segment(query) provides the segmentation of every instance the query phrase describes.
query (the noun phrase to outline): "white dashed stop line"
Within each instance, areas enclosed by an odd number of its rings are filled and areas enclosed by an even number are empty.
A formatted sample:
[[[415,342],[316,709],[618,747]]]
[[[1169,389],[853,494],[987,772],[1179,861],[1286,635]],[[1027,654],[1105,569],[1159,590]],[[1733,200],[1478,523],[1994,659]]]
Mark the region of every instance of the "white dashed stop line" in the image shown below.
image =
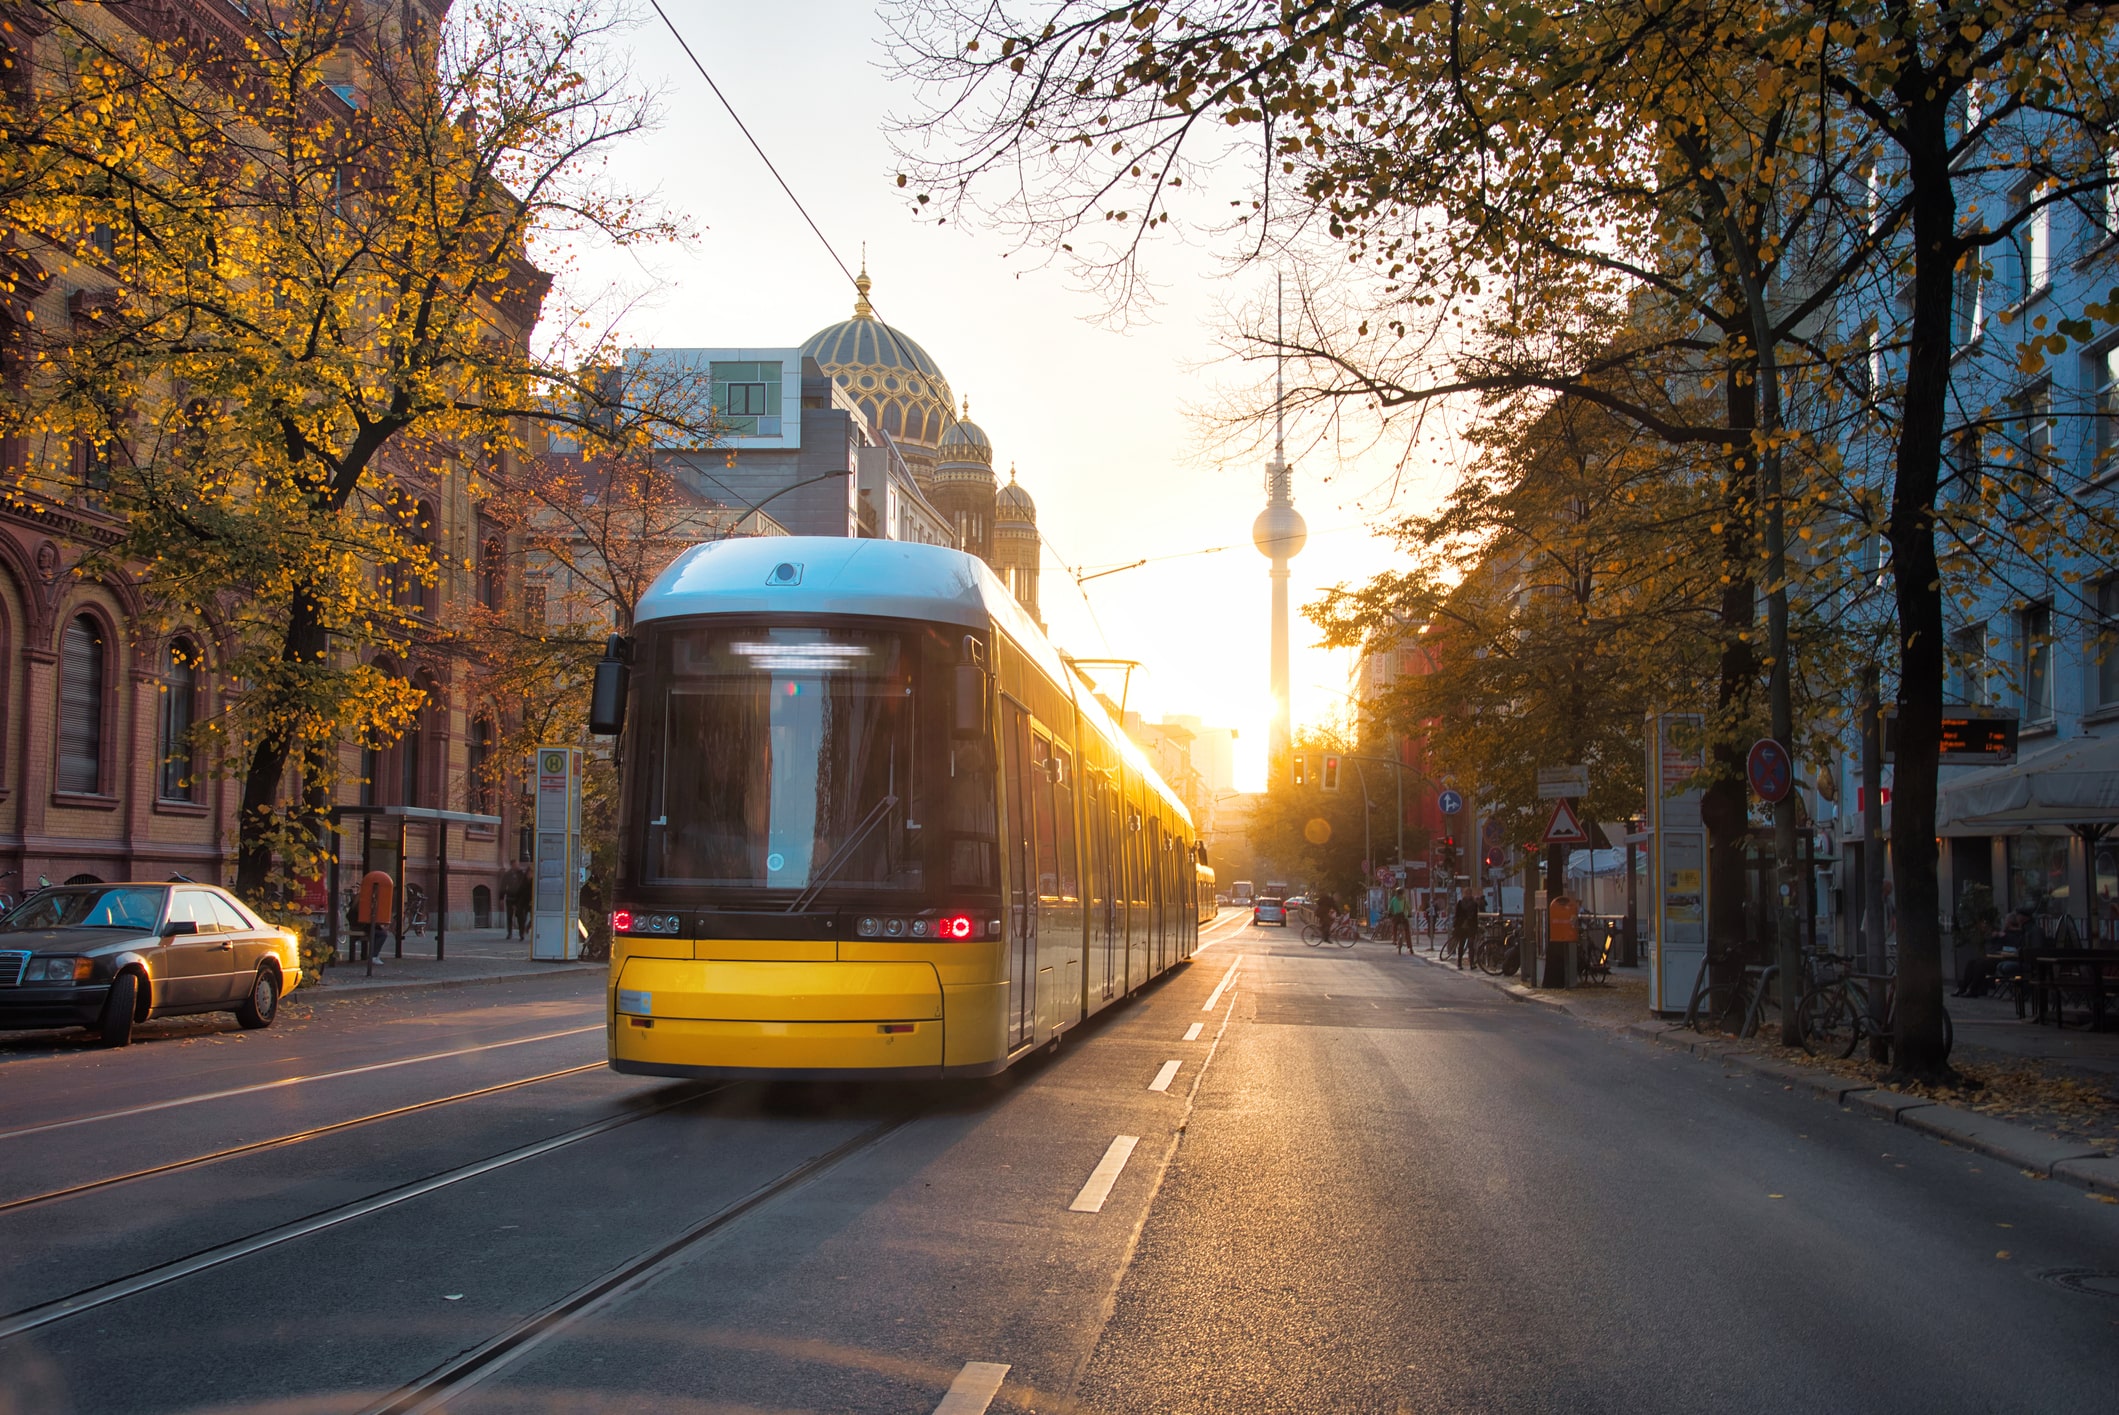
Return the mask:
[[[1195,1022],[1189,1026],[1183,1037],[1183,1041],[1190,1042],[1198,1040],[1203,1030],[1204,1022]]]
[[[970,1362],[965,1365],[935,1410],[935,1415],[984,1415],[1012,1366],[1007,1364],[984,1362]]]
[[[1069,1207],[1072,1212],[1096,1213],[1100,1211],[1139,1141],[1138,1136],[1118,1135],[1114,1139]]]
[[[1241,965],[1240,961],[1231,967],[1214,989],[1202,1007],[1202,1011],[1212,1011],[1219,1003],[1225,991],[1229,988]]]
[[[1165,1061],[1154,1079],[1149,1083],[1148,1090],[1156,1092],[1167,1092],[1182,1064],[1178,1060]]]

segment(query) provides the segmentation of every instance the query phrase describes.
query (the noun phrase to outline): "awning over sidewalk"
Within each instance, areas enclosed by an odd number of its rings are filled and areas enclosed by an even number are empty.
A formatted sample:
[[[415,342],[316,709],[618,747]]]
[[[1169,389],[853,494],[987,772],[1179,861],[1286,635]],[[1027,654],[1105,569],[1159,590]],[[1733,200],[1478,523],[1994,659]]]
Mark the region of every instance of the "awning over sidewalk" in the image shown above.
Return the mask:
[[[1944,783],[1938,793],[1938,829],[1945,834],[2000,834],[2046,830],[2081,834],[2089,828],[2119,826],[2119,737],[2094,737],[2060,743],[2008,765],[1986,768]]]

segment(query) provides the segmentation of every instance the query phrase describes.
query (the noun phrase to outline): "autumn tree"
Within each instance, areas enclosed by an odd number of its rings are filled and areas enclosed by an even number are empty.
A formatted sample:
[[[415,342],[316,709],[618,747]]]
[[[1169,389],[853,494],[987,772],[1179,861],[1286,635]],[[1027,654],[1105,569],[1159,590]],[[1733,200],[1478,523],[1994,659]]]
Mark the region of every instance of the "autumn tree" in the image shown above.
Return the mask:
[[[46,98],[71,113],[21,130],[46,177],[7,186],[9,223],[61,250],[93,239],[105,278],[70,329],[43,331],[11,415],[17,428],[59,429],[103,447],[96,493],[125,528],[108,557],[138,568],[153,596],[218,626],[233,705],[217,725],[242,788],[236,887],[258,898],[279,861],[305,875],[338,779],[341,743],[391,738],[419,706],[419,692],[372,665],[432,628],[428,592],[471,560],[460,529],[446,541],[409,487],[433,488],[434,501],[468,507],[521,451],[532,425],[560,421],[618,448],[685,413],[606,403],[576,369],[600,365],[573,311],[546,309],[553,277],[532,262],[575,240],[632,245],[671,237],[670,223],[605,185],[600,155],[646,124],[649,108],[608,66],[614,22],[590,0],[471,5],[437,24],[423,7],[362,7],[339,0],[272,0],[249,7],[236,39],[202,30],[153,43],[53,0],[38,7],[65,60]],[[30,472],[31,487],[61,487],[63,469],[51,462]],[[540,315],[556,330],[532,345]]]

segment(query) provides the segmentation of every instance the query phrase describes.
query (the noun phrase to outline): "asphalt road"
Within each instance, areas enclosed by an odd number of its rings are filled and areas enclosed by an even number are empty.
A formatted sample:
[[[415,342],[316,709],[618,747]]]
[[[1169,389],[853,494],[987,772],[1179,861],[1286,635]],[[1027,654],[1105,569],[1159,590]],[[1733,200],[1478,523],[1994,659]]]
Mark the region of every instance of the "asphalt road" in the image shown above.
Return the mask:
[[[601,1067],[600,995],[591,979],[544,980],[298,1007],[261,1035],[187,1025],[115,1054],[56,1038],[0,1040],[0,1415],[72,1411],[975,1411],[1226,1412],[1541,1410],[2089,1411],[2119,1408],[2119,1209],[1855,1113],[1512,1001],[1477,981],[1373,945],[1319,951],[1230,919],[1194,964],[990,1087],[702,1086],[616,1076]]]

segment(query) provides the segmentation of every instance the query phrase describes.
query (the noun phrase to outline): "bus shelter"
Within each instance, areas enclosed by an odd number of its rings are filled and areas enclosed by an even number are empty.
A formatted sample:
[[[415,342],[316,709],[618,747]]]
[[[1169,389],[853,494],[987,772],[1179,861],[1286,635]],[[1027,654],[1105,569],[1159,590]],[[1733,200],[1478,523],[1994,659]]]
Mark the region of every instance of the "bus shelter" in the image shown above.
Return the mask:
[[[345,923],[341,899],[341,865],[346,821],[352,817],[360,822],[363,868],[372,857],[378,822],[384,832],[395,831],[392,937],[393,957],[402,958],[405,887],[407,883],[407,825],[413,822],[431,822],[438,898],[434,916],[436,961],[444,959],[449,875],[448,843],[451,825],[501,827],[500,816],[404,805],[340,805],[330,812],[333,836],[329,880],[330,939],[337,956]]]

